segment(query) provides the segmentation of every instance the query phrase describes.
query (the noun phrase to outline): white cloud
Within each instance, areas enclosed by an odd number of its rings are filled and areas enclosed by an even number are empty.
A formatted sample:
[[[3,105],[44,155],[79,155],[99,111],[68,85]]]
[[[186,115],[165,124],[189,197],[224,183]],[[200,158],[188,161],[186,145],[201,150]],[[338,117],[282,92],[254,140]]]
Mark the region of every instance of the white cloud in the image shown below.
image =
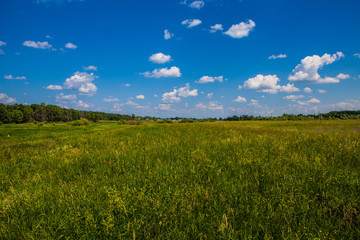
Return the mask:
[[[350,75],[348,74],[339,73],[336,78],[343,80],[346,79],[350,78]]]
[[[175,89],[171,92],[165,92],[162,96],[162,97],[161,101],[167,103],[176,103],[181,101],[181,98],[177,96],[177,90]]]
[[[191,28],[196,26],[202,23],[202,21],[198,19],[187,19],[183,21],[182,20],[182,25],[187,25],[188,28]]]
[[[194,106],[197,108],[205,110],[224,110],[223,105],[220,105],[216,102],[209,102],[208,104],[200,103]]]
[[[296,92],[300,91],[300,89],[295,87],[294,84],[290,84],[288,83],[287,85],[283,86],[281,86],[280,91],[283,92],[288,92],[288,93],[292,92]]]
[[[305,89],[304,87],[304,92],[307,93],[311,93],[312,91],[312,89],[308,87],[306,87]]]
[[[72,43],[67,43],[65,46],[65,48],[72,49],[77,49],[78,48],[77,45],[76,45]]]
[[[267,93],[274,94],[278,93],[278,91],[285,92],[296,92],[301,90],[297,88],[292,84],[288,84],[284,86],[277,85],[280,80],[277,76],[278,75],[266,75],[258,74],[256,77],[248,79],[244,84],[243,86],[245,89],[256,90],[259,92],[263,92]]]
[[[0,102],[2,103],[11,104],[9,103],[14,103],[16,102],[16,98],[12,98],[8,96],[8,95],[4,93],[0,93]]]
[[[318,93],[323,94],[327,93],[326,92],[326,90],[318,89]]]
[[[324,54],[321,58],[319,55],[308,56],[301,60],[301,63],[297,65],[295,69],[293,70],[293,74],[288,77],[289,80],[295,82],[308,82],[320,84],[323,83],[338,83],[340,80],[337,78],[328,77],[322,78],[317,71],[325,65],[328,65],[344,57],[344,55],[342,52],[338,52],[332,55],[328,54]]]
[[[90,107],[90,105],[86,103],[81,100],[80,99],[77,103],[77,107],[80,108],[81,108],[85,109]]]
[[[50,35],[46,35],[45,38],[49,39],[53,39],[52,38]]]
[[[156,94],[154,94],[154,97],[157,98],[159,96]]]
[[[200,0],[201,1],[195,1],[190,4],[189,5],[190,8],[200,9],[201,8],[205,5],[204,1]]]
[[[132,85],[128,83],[125,84],[124,84],[121,86],[129,87]]]
[[[154,54],[149,57],[149,61],[156,63],[161,64],[171,61],[171,57],[170,55],[166,55],[160,52],[161,53],[158,53]]]
[[[46,87],[46,89],[51,90],[62,90],[63,89],[62,86],[58,85],[50,85]]]
[[[137,94],[136,99],[145,99],[145,96],[143,95],[138,95]]]
[[[250,19],[246,22],[240,22],[239,24],[235,24],[230,27],[224,34],[228,35],[234,38],[241,38],[246,37],[250,34],[248,33],[253,30],[255,26],[255,22]]]
[[[165,92],[162,96],[162,97],[161,101],[167,103],[176,103],[181,101],[181,98],[179,97],[185,97],[183,98],[190,97],[194,97],[198,95],[198,90],[196,89],[190,90],[190,86],[187,82],[185,86],[178,89],[173,89],[173,91],[171,92]]]
[[[103,99],[104,102],[116,102],[121,101],[117,98],[115,98],[111,96],[108,97]]]
[[[67,78],[64,84],[64,89],[70,89],[78,91],[81,94],[90,96],[96,93],[97,89],[97,87],[91,82],[96,78],[98,77],[93,74],[94,73],[89,74],[85,72],[75,72],[74,75],[69,78]]]
[[[247,102],[247,101],[244,97],[238,96],[237,98],[233,100],[233,102],[237,102],[242,103],[243,102]]]
[[[358,100],[350,100],[350,102],[338,102],[336,105],[336,107],[339,107],[345,110],[358,110],[360,107],[360,101]]]
[[[211,25],[211,29],[210,32],[213,33],[217,32],[218,31],[222,31],[223,29],[223,25],[221,24],[216,24],[212,26]]]
[[[64,95],[64,93],[60,93],[60,94],[56,96],[56,102],[61,103],[75,103],[77,98],[77,96],[75,95]]]
[[[317,98],[313,98],[307,101],[309,103],[320,103],[320,100],[316,99]]]
[[[1,41],[0,42],[0,46],[6,46],[7,44],[5,42]]]
[[[273,55],[268,58],[271,59],[276,59],[281,58],[285,58],[288,56],[285,54],[280,54],[278,55]]]
[[[170,104],[159,104],[158,107],[160,110],[170,110],[171,108]]]
[[[210,99],[211,98],[213,97],[213,92],[209,93],[205,96]]]
[[[83,67],[84,70],[87,71],[98,71],[98,70],[97,66],[95,66],[91,65],[87,67]]]
[[[211,83],[216,81],[221,82],[223,82],[223,76],[214,77],[204,76],[200,78],[198,82],[197,80],[196,83],[204,84],[205,83]]]
[[[177,67],[171,67],[170,69],[166,68],[156,69],[151,72],[148,72],[142,73],[145,77],[152,78],[160,78],[164,77],[169,78],[169,77],[173,78],[177,77],[181,77],[180,69]]]
[[[187,0],[182,0],[184,1],[180,1],[179,4],[186,5],[187,4]]]
[[[295,100],[299,99],[304,98],[304,95],[290,95],[283,97],[283,99],[290,100]]]
[[[0,55],[4,55],[5,53],[1,48],[0,51]]]
[[[25,41],[24,43],[23,41],[23,46],[32,47],[32,48],[41,49],[48,49],[52,48],[52,44],[51,46],[47,41],[41,42],[37,41],[39,42],[31,41]]]
[[[187,82],[185,86],[178,89],[178,96],[183,97],[193,97],[198,95],[198,90],[196,89],[190,90],[190,86]]]
[[[6,75],[5,74],[4,79],[11,80],[26,80],[26,77],[24,76],[18,77],[14,77],[10,74],[11,75]]]
[[[164,31],[164,39],[167,40],[173,37],[174,35],[175,34],[171,33],[166,29]]]
[[[352,55],[355,57],[360,58],[360,53],[356,53]]]
[[[112,108],[111,111],[114,112],[122,112],[121,106],[122,108],[123,104],[115,103]]]

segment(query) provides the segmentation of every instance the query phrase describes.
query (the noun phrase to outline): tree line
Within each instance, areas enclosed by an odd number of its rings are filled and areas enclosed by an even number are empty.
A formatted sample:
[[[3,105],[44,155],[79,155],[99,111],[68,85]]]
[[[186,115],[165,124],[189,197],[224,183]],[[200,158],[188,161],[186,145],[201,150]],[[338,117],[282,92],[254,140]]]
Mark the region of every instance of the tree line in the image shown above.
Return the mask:
[[[82,111],[71,109],[62,108],[58,106],[54,105],[47,105],[44,103],[40,104],[31,104],[33,105],[16,104],[10,105],[0,104],[0,123],[14,123],[41,122],[68,122],[78,120],[84,118],[95,122],[101,120],[112,120],[117,121],[121,119],[129,120],[134,118],[134,116],[118,114],[101,112],[87,111]]]
[[[119,121],[120,120],[151,120],[155,121],[161,119],[156,117],[144,116],[145,117],[130,115],[90,111],[82,111],[71,109],[62,108],[55,105],[47,105],[43,103],[41,104],[31,104],[33,105],[16,104],[10,105],[0,104],[0,123],[13,123],[42,122],[66,122],[75,121],[83,118],[95,122],[101,120]],[[338,119],[342,120],[351,119],[360,119],[360,111],[333,111],[324,114],[320,113],[316,115],[312,114],[306,115],[300,114],[296,115],[292,114],[284,114],[281,116],[269,117],[246,115],[235,116],[224,118],[189,119],[179,118],[181,117],[169,118],[172,120],[179,120],[184,121],[188,120],[195,121],[244,121],[259,120],[263,121],[272,120],[279,121],[290,120],[327,120]]]

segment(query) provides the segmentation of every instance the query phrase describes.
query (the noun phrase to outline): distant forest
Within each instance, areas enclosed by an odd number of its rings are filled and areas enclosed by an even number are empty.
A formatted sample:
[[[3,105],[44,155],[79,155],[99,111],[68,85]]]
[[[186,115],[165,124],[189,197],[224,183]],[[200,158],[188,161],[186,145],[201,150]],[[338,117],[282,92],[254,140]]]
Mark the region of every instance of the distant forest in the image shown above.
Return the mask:
[[[111,113],[88,111],[82,111],[71,109],[62,108],[58,106],[42,104],[31,104],[33,105],[16,104],[10,105],[0,104],[0,123],[17,123],[40,122],[68,122],[77,120],[84,118],[94,122],[101,120],[119,121],[120,120],[159,120],[159,118],[148,116],[140,117],[142,116],[116,114]],[[192,119],[188,119],[190,123],[195,120],[200,121],[239,121],[262,120],[277,120],[281,121],[288,120],[327,120],[336,119],[340,120],[351,119],[360,119],[360,111],[332,111],[325,114],[309,115],[297,114],[299,115],[287,114],[283,114],[282,116],[268,117],[256,116],[248,115],[234,116],[226,118],[220,118]],[[169,118],[172,120],[185,120],[179,117]]]

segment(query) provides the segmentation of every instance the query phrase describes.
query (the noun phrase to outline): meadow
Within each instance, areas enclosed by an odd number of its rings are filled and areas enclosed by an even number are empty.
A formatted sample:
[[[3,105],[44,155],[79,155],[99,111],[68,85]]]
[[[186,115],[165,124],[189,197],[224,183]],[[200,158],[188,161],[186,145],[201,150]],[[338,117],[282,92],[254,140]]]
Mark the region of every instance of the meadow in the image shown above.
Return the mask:
[[[360,120],[330,121],[259,121],[184,123],[146,123],[142,125],[122,125],[115,122],[100,122],[85,126],[72,126],[68,124],[22,125],[9,124],[0,126],[0,239],[360,239]]]

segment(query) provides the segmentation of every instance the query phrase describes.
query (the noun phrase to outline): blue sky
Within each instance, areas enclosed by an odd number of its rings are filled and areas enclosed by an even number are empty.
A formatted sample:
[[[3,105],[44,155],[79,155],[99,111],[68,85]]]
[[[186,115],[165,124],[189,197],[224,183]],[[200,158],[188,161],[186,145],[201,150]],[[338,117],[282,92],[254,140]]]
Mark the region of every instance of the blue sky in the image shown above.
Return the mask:
[[[223,117],[246,114],[259,115],[280,115],[284,113],[306,114],[342,110],[360,110],[360,2],[334,0],[302,1],[226,0],[140,0],[124,1],[106,0],[0,0],[0,103],[23,103],[30,104],[44,102],[70,108],[162,117]]]

